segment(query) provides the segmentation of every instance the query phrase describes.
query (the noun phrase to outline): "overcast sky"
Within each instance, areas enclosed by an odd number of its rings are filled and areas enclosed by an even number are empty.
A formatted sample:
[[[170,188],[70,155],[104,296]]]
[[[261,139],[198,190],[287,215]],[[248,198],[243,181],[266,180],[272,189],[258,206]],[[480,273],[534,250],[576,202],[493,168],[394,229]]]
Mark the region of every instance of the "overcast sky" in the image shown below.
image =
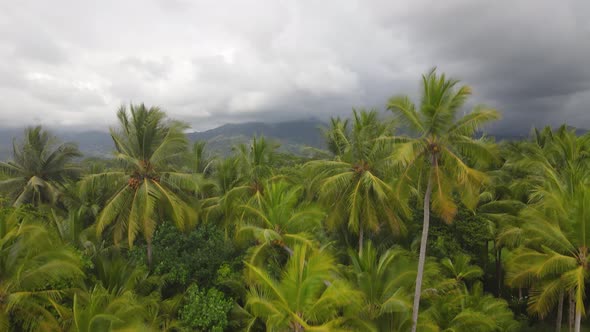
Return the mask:
[[[118,105],[132,101],[161,106],[171,116],[188,122],[196,129],[207,129],[223,123],[257,120],[273,121],[349,114],[352,107],[383,107],[389,95],[400,94],[418,95],[420,75],[434,66],[472,86],[474,90],[473,102],[486,104],[501,110],[505,119],[493,130],[509,132],[528,131],[532,125],[558,124],[565,121],[579,127],[590,127],[590,2],[586,0],[573,1],[485,1],[463,0],[428,1],[308,0],[215,0],[203,1],[175,0],[27,1],[0,0],[0,126],[20,126],[31,124],[96,129],[105,129],[113,123]]]

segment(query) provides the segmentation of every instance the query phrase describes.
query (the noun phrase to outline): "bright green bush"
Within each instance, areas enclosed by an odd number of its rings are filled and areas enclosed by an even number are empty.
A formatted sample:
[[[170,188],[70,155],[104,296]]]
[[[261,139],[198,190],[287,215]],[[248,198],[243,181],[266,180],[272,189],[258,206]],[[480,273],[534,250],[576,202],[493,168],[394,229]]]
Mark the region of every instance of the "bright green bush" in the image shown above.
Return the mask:
[[[228,325],[228,315],[234,304],[232,300],[227,298],[223,293],[215,288],[210,288],[206,291],[198,288],[194,283],[189,288],[185,296],[185,304],[180,310],[179,314],[184,325],[198,331],[203,331],[222,332]]]

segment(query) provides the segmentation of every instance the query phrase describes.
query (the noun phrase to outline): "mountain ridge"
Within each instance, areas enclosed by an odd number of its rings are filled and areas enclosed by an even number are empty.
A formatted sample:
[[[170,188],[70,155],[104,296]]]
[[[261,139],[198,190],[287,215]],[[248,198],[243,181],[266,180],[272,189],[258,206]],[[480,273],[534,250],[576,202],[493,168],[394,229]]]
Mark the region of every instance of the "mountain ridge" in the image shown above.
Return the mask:
[[[263,136],[280,145],[279,150],[283,152],[288,152],[298,154],[305,154],[306,147],[321,149],[326,148],[320,128],[326,124],[320,120],[308,119],[270,123],[260,122],[228,123],[215,128],[203,131],[188,132],[187,136],[191,142],[202,140],[207,141],[207,147],[210,152],[227,156],[235,145],[249,142],[253,136]],[[110,158],[114,149],[113,143],[109,133],[95,130],[76,132],[66,131],[62,129],[54,130],[49,131],[63,142],[72,142],[77,143],[79,148],[85,157],[95,157]],[[22,139],[24,129],[0,128],[0,159],[5,160],[11,157],[13,140],[18,141]]]
[[[327,126],[327,123],[317,119],[302,119],[297,120],[278,122],[268,122],[257,121],[238,123],[228,123],[212,129],[201,131],[188,132],[187,136],[191,142],[202,140],[207,142],[208,152],[223,155],[229,155],[232,151],[233,147],[239,144],[247,143],[255,136],[263,136],[280,145],[279,151],[293,153],[299,155],[308,155],[310,147],[316,149],[326,149],[326,144],[320,128]],[[49,130],[62,142],[70,141],[77,143],[85,157],[94,157],[109,158],[113,156],[114,147],[109,132],[94,130],[75,132],[61,129]],[[23,135],[23,129],[7,128],[0,128],[0,160],[5,160],[11,157],[13,139],[19,141]],[[487,135],[493,137],[498,141],[509,141],[525,139],[529,137],[529,133],[521,135],[511,135],[499,133]],[[588,133],[587,129],[568,126],[569,129],[575,130],[577,135]]]

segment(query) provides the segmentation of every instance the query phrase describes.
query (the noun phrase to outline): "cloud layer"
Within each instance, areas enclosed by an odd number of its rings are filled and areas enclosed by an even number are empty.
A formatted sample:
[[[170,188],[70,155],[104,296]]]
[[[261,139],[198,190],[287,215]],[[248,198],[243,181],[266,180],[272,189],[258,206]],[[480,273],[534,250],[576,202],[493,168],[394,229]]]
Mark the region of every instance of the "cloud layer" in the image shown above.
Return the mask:
[[[159,105],[173,117],[189,122],[195,129],[206,129],[223,123],[256,120],[272,121],[348,114],[352,107],[383,107],[388,96],[401,93],[417,96],[419,75],[434,65],[474,87],[474,102],[485,103],[502,111],[505,119],[492,129],[509,133],[528,131],[532,125],[558,124],[565,121],[580,127],[590,127],[590,23],[587,19],[590,7],[587,1],[482,1],[460,0],[441,1],[329,0],[251,0],[199,1],[179,0],[123,1],[107,0],[96,2],[67,0],[41,1],[0,2],[0,126],[21,126],[34,123],[82,128],[103,129],[113,123],[117,106],[131,101]]]

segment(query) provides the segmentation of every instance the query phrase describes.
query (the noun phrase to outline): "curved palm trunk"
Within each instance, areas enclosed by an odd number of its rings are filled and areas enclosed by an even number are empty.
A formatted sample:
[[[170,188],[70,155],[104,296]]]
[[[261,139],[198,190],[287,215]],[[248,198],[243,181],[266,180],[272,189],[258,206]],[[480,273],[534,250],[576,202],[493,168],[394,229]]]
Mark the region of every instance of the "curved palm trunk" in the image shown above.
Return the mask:
[[[581,330],[581,317],[582,313],[581,312],[581,308],[576,308],[575,319],[575,332],[580,332]]]
[[[558,309],[556,321],[556,332],[560,332],[561,330],[562,322],[563,310],[564,296],[564,292],[562,291],[561,290],[558,305]]]
[[[412,332],[416,332],[421,292],[421,288],[423,279],[423,274],[425,262],[430,216],[430,201],[432,189],[432,175],[430,172],[424,199],[424,212],[423,227],[420,245],[418,268],[416,280],[415,294],[414,296],[412,316]],[[432,158],[432,167],[435,167],[436,160],[434,156]]]

